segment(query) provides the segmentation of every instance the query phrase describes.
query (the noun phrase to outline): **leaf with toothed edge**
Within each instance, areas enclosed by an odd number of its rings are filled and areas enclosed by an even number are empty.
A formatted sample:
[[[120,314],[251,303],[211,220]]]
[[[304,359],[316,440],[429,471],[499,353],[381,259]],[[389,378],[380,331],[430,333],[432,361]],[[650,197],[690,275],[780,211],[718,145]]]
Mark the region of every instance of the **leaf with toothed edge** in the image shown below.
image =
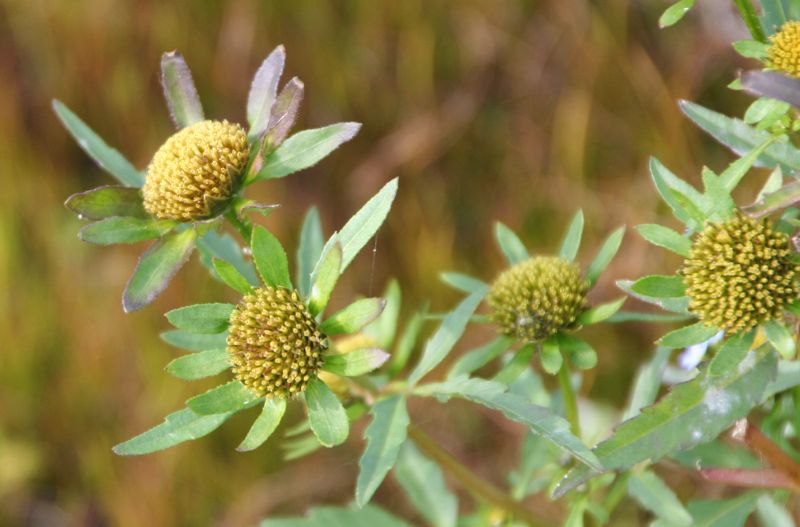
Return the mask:
[[[190,71],[182,55],[176,51],[163,53],[161,61],[161,82],[164,94],[173,122],[178,129],[187,127],[204,119],[203,109]]]

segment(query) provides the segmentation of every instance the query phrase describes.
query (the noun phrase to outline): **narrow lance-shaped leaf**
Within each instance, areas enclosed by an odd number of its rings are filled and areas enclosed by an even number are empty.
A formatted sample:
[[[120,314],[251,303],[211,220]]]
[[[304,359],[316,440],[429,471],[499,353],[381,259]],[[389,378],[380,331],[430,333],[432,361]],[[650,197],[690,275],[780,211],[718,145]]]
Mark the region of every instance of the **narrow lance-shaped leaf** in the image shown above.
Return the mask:
[[[196,439],[205,436],[217,428],[233,414],[228,413],[204,416],[196,414],[187,408],[168,415],[163,423],[129,440],[115,446],[112,451],[119,455],[141,455],[163,450],[183,442]]]
[[[339,232],[338,239],[342,246],[342,262],[341,271],[343,272],[368,241],[373,237],[386,218],[394,200],[398,189],[398,179],[394,178],[382,187],[343,227]]]
[[[290,80],[283,88],[275,101],[267,128],[267,132],[266,139],[272,147],[280,146],[293,126],[296,119],[298,110],[304,95],[304,84],[296,77]]]
[[[207,303],[205,304],[197,304],[175,309],[166,313],[166,317],[176,328],[199,333],[219,333],[227,329],[230,316],[236,306],[225,303]]]
[[[782,209],[794,206],[800,202],[800,182],[793,182],[786,185],[774,192],[767,194],[754,204],[746,208],[747,212],[757,217],[761,217]]]
[[[143,173],[138,170],[116,150],[109,146],[75,114],[61,102],[53,99],[52,105],[54,110],[64,126],[82,148],[99,166],[126,186],[141,187],[144,183],[145,178]]]
[[[448,374],[447,378],[450,379],[461,375],[470,374],[487,364],[499,356],[504,352],[513,344],[513,340],[506,336],[499,336],[485,345],[467,352],[456,361]]]
[[[625,421],[639,414],[642,408],[649,406],[655,401],[661,385],[662,375],[672,352],[671,348],[659,347],[650,361],[640,367],[636,375],[630,398],[622,418]]]
[[[182,55],[176,51],[163,53],[161,61],[161,82],[164,94],[173,122],[178,129],[183,128],[200,121],[204,119],[203,109],[190,71]]]
[[[234,265],[224,260],[216,258],[213,258],[212,263],[218,275],[226,285],[243,295],[247,294],[253,290],[252,286],[248,280],[244,277]]]
[[[623,296],[622,298],[596,306],[580,314],[577,320],[578,324],[587,325],[598,323],[607,320],[619,311],[627,299]]]
[[[641,278],[631,285],[632,291],[641,295],[658,298],[678,298],[686,295],[686,287],[683,281],[682,277],[674,275],[652,275]]]
[[[239,380],[234,380],[210,390],[204,393],[191,398],[187,402],[187,406],[194,412],[200,415],[208,415],[232,412],[236,412],[245,408],[251,403],[260,399],[258,396],[245,387]]]
[[[207,268],[214,269],[213,264],[213,258],[218,258],[226,261],[232,264],[248,281],[251,285],[255,286],[259,285],[259,281],[254,266],[251,261],[245,259],[240,246],[230,235],[226,233],[220,234],[212,230],[206,233],[197,240],[197,246],[200,252],[200,259]]]
[[[661,298],[640,294],[632,290],[633,281],[627,280],[618,280],[616,284],[618,288],[630,295],[645,302],[656,305],[668,311],[682,315],[689,315],[688,310],[689,300],[687,296],[674,298]]]
[[[194,380],[216,375],[226,370],[230,367],[228,352],[224,349],[207,350],[177,358],[168,364],[166,368],[167,372],[178,378],[186,380]]]
[[[326,306],[341,273],[342,267],[342,246],[336,239],[333,244],[328,247],[328,250],[323,252],[313,276],[313,283],[311,287],[309,302],[309,310],[312,315],[316,315],[323,311]]]
[[[406,442],[407,430],[410,420],[407,412],[405,398],[399,394],[381,400],[374,404],[370,411],[373,419],[364,434],[367,445],[359,461],[360,470],[356,485],[356,502],[359,507],[366,505],[396,461],[401,447]]]
[[[587,270],[587,277],[592,287],[597,281],[602,273],[610,263],[618,251],[625,233],[625,227],[623,226],[615,230],[604,242],[594,259],[590,264]]]
[[[160,333],[160,336],[163,341],[177,348],[193,352],[217,349],[224,349],[226,345],[227,333],[207,334],[199,334],[182,330],[171,330]]]
[[[279,44],[262,63],[256,73],[252,82],[247,101],[247,119],[251,126],[249,134],[251,138],[256,137],[266,130],[270,117],[272,108],[276,98],[277,87],[284,68],[285,60],[285,48]]]
[[[707,326],[701,322],[697,323],[677,329],[668,333],[658,340],[659,345],[670,348],[683,348],[706,341],[710,339],[719,332],[718,328]]]
[[[368,298],[355,301],[347,307],[335,313],[321,324],[320,329],[324,334],[331,336],[346,333],[353,333],[357,332],[365,326],[376,319],[381,313],[385,304],[385,300],[378,298]]]
[[[652,244],[669,250],[684,257],[689,257],[692,244],[690,239],[669,228],[656,224],[643,224],[637,226],[636,229],[642,237]]]
[[[277,397],[267,397],[264,402],[262,411],[249,430],[245,438],[237,448],[240,452],[253,450],[265,442],[275,430],[280,423],[286,409],[286,399]]]
[[[367,326],[363,328],[362,333],[374,340],[379,347],[387,349],[392,345],[397,329],[401,305],[401,290],[397,279],[392,279],[388,284],[382,296],[386,302],[383,310],[378,318]]]
[[[121,217],[148,218],[150,217],[143,208],[141,191],[137,188],[117,186],[103,186],[91,190],[71,195],[65,202],[65,206],[77,213],[80,217],[94,220],[98,220],[111,217]]]
[[[651,158],[649,165],[650,173],[657,190],[664,201],[668,204],[676,218],[693,230],[702,225],[705,219],[703,212],[705,208],[704,197],[693,187],[675,175],[655,158]]]
[[[513,230],[500,222],[496,222],[495,227],[495,237],[500,248],[510,265],[514,265],[528,259],[529,255],[527,250],[522,242]]]
[[[693,518],[680,502],[675,494],[657,475],[650,471],[633,474],[628,483],[628,490],[630,495],[644,508],[652,512],[658,518],[668,522],[676,527],[691,527]]]
[[[766,322],[761,326],[765,336],[778,353],[785,359],[791,359],[795,357],[796,347],[793,335],[783,324],[775,320],[771,320]]]
[[[386,362],[390,356],[382,350],[375,348],[364,348],[341,354],[330,353],[326,355],[323,370],[339,375],[346,376],[359,376],[370,372],[378,368]]]
[[[772,137],[751,150],[750,152],[733,162],[725,171],[720,174],[720,181],[723,187],[729,192],[733,191],[741,180],[752,167],[761,154],[775,141]]]
[[[674,3],[663,12],[659,19],[659,27],[662,29],[673,25],[682,19],[689,10],[693,7],[695,0],[679,0]]]
[[[394,471],[394,476],[400,484],[411,502],[429,524],[435,527],[455,527],[458,519],[458,502],[456,497],[447,487],[441,468],[435,463],[426,458],[410,441],[404,445],[400,453],[400,457]]]
[[[584,224],[584,216],[582,210],[579,210],[573,218],[566,232],[560,248],[559,255],[563,258],[570,261],[574,260],[578,252],[580,246]]]
[[[324,238],[319,213],[317,207],[311,207],[306,214],[302,226],[296,257],[296,267],[297,271],[296,280],[297,288],[303,298],[308,297],[311,287],[311,276],[315,266],[321,255],[324,244]]]
[[[800,107],[800,80],[780,73],[775,71],[749,71],[742,74],[741,79],[742,87],[749,93],[759,96],[768,97],[782,101],[792,105],[797,108]],[[768,46],[762,44],[767,50]]]
[[[307,406],[309,423],[314,434],[323,446],[331,447],[341,444],[346,440],[349,433],[349,422],[345,411],[337,397],[323,381],[316,378],[309,382],[304,392],[304,396]]]
[[[288,266],[288,259],[282,246],[275,236],[270,233],[264,228],[260,226],[256,226],[252,232],[251,247],[255,263],[260,275],[266,284],[275,287],[283,287],[291,290],[292,286]]]
[[[458,290],[471,294],[489,287],[486,283],[478,279],[462,273],[452,272],[442,272],[440,275],[441,280],[448,285]]]
[[[78,238],[86,242],[101,245],[123,244],[139,242],[159,238],[175,228],[176,222],[169,220],[159,220],[128,217],[110,217],[85,226],[79,231]]]
[[[141,256],[132,276],[129,280],[123,293],[123,308],[125,312],[131,312],[142,308],[154,300],[166,287],[173,276],[186,262],[194,248],[196,232],[190,228],[180,232],[168,234],[157,241]]]

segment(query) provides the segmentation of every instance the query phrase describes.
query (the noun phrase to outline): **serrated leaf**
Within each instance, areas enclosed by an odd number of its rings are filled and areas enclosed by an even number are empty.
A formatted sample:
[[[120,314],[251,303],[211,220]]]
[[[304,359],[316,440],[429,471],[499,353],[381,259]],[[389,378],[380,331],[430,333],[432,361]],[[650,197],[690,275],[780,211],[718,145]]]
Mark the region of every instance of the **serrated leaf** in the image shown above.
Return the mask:
[[[320,507],[312,509],[307,517],[277,519],[268,519],[261,522],[260,527],[383,527],[411,527],[408,523],[394,516],[375,506],[368,505],[361,509],[348,509],[336,507]]]
[[[644,224],[636,226],[636,229],[643,238],[652,244],[669,250],[684,257],[689,257],[692,245],[692,243],[690,239],[669,228],[656,224]]]
[[[207,303],[187,306],[169,311],[165,315],[169,322],[176,328],[197,333],[219,333],[225,331],[228,326],[230,316],[236,306],[225,303]]]
[[[237,447],[237,451],[241,452],[254,450],[264,443],[268,439],[278,426],[286,410],[286,399],[277,397],[266,397],[263,405],[262,411],[254,422],[241,444]]]
[[[170,362],[166,367],[166,371],[176,377],[186,380],[194,380],[216,375],[230,368],[229,355],[224,348],[202,351],[180,357]]]
[[[323,446],[332,447],[341,444],[347,439],[349,432],[349,423],[347,414],[336,396],[324,382],[314,377],[308,384],[303,394],[307,405],[309,423],[314,434]]]
[[[368,241],[373,237],[386,218],[394,200],[398,189],[398,179],[394,178],[385,185],[343,226],[338,235],[338,239],[342,246],[342,264],[341,268],[343,272]]]
[[[271,146],[276,147],[282,143],[295,123],[298,110],[304,95],[304,85],[297,77],[293,77],[283,88],[274,103],[267,129],[267,134],[266,138]]]
[[[175,126],[179,129],[204,120],[203,109],[190,71],[182,55],[176,51],[163,53],[161,61],[161,83],[169,111]]]
[[[465,299],[450,313],[446,316],[433,336],[427,341],[419,361],[410,375],[408,382],[411,386],[417,383],[443,360],[463,334],[467,324],[488,290],[488,287],[470,295]]]
[[[679,107],[687,117],[722,144],[741,156],[745,154],[771,138],[770,132],[757,130],[738,119],[731,118],[691,102],[682,100]],[[787,143],[773,143],[759,157],[755,165],[772,168],[780,166],[785,173],[792,173],[800,169],[800,150]]]
[[[790,331],[782,324],[774,319],[761,324],[761,328],[765,336],[770,343],[783,358],[788,360],[795,358],[796,348],[794,338]]]
[[[176,232],[166,235],[154,243],[140,258],[136,267],[123,292],[123,310],[127,313],[138,310],[150,303],[164,290],[173,276],[187,261],[193,250],[196,237],[195,229],[187,229],[181,232]]]
[[[577,322],[582,325],[589,325],[598,323],[606,320],[619,311],[627,299],[625,296],[616,300],[596,306],[585,311],[579,315]]]
[[[102,186],[91,190],[74,194],[66,200],[65,205],[81,217],[93,220],[98,220],[111,217],[121,217],[146,218],[150,217],[143,207],[141,191],[137,188],[117,186]]]
[[[631,285],[631,290],[640,295],[656,298],[679,298],[685,296],[686,287],[683,281],[682,277],[674,275],[651,275],[639,279]]]
[[[55,112],[64,126],[80,146],[98,165],[102,169],[127,186],[140,188],[144,183],[145,177],[143,173],[137,169],[115,149],[109,146],[75,114],[61,102],[53,99],[52,105]]]
[[[201,262],[208,268],[216,272],[213,267],[213,258],[218,258],[226,261],[234,266],[248,281],[251,285],[256,286],[260,284],[253,263],[245,259],[240,246],[230,235],[226,233],[220,234],[214,231],[209,231],[197,240],[197,246],[200,253]]]
[[[385,351],[375,348],[364,348],[341,354],[330,353],[326,355],[323,370],[339,375],[346,376],[359,376],[370,372],[382,366],[390,357]]]
[[[461,375],[470,374],[484,366],[499,356],[504,352],[512,345],[513,341],[510,337],[504,336],[499,336],[485,345],[472,350],[461,356],[454,364],[446,377],[450,379]]]
[[[217,428],[230,417],[232,413],[203,416],[196,414],[187,408],[168,415],[163,423],[129,440],[114,446],[113,451],[118,455],[141,455],[163,450],[183,442],[196,439],[205,436]]]
[[[682,19],[689,10],[693,7],[695,0],[678,0],[663,12],[659,19],[659,27],[662,29],[673,25]]]
[[[253,288],[249,281],[238,271],[234,265],[224,260],[213,258],[212,261],[213,266],[218,275],[223,282],[234,290],[244,295],[245,295],[251,292]]]
[[[276,237],[261,226],[255,226],[252,231],[251,248],[255,265],[265,284],[275,287],[281,287],[292,289],[288,266],[288,258],[282,246]]]
[[[275,48],[261,64],[254,77],[249,91],[247,103],[247,119],[251,126],[248,134],[250,138],[256,137],[266,130],[269,122],[273,105],[276,99],[277,87],[284,68],[285,60],[285,48],[280,45]]]
[[[769,381],[775,376],[777,363],[776,354],[763,347],[750,353],[740,367],[723,376],[711,378],[703,372],[691,381],[676,386],[656,404],[643,410],[639,415],[621,424],[612,436],[595,447],[594,452],[606,470],[623,470],[641,461],[649,459],[654,462],[663,457],[713,439],[736,420],[745,416],[761,401],[763,393]],[[553,495],[556,499],[593,476],[586,468],[579,466],[569,472],[554,491]]]
[[[500,248],[511,266],[529,259],[529,255],[527,250],[518,236],[508,227],[499,221],[495,223],[495,238]]]
[[[313,166],[331,153],[342,144],[352,139],[360,129],[361,123],[346,122],[330,125],[325,127],[298,132],[287,139],[266,158],[264,165],[249,183],[265,179],[274,179],[284,177],[288,175]]]
[[[578,210],[567,229],[559,251],[559,256],[569,261],[573,261],[577,254],[580,246],[584,224],[584,216],[582,210]]]
[[[158,220],[129,217],[109,217],[85,226],[80,230],[78,236],[82,241],[100,245],[105,245],[135,243],[159,238],[175,228],[176,222],[169,220]]]
[[[161,339],[172,346],[189,351],[203,351],[215,349],[224,349],[226,346],[227,333],[209,334],[198,334],[181,330],[171,330],[160,333]]]
[[[252,392],[236,379],[225,384],[221,385],[189,399],[186,404],[192,411],[200,415],[207,415],[234,412],[244,409],[253,402],[261,398]]]
[[[623,226],[612,232],[604,242],[594,259],[587,269],[587,279],[592,287],[594,286],[602,273],[610,263],[618,251],[625,233],[625,227]]]
[[[670,348],[682,348],[703,342],[710,339],[719,332],[719,328],[707,326],[701,322],[697,323],[674,330],[661,337],[657,342],[659,345]]]
[[[311,207],[306,213],[301,230],[299,242],[296,257],[296,267],[297,271],[296,280],[297,288],[303,298],[308,298],[311,288],[311,275],[317,262],[322,254],[324,243],[324,238],[319,213],[317,207]]]
[[[583,463],[595,470],[601,470],[602,466],[593,453],[576,437],[570,431],[570,425],[566,420],[552,413],[547,408],[529,403],[521,396],[506,391],[506,387],[494,382],[476,378],[458,377],[444,382],[425,385],[416,389],[414,393],[446,398],[459,397],[502,412],[507,418],[527,426],[531,432],[541,436],[574,456]]]
[[[309,300],[309,311],[315,316],[323,311],[327,305],[333,290],[343,269],[342,264],[342,247],[338,239],[334,239],[334,243],[324,250],[313,274],[312,283]]]
[[[462,273],[454,272],[442,272],[440,275],[440,279],[445,283],[458,290],[471,294],[484,289],[488,287],[488,284],[478,279]]]
[[[320,325],[321,331],[326,335],[331,336],[346,333],[356,333],[368,324],[375,320],[381,313],[385,304],[384,300],[380,298],[368,298],[357,300],[345,308],[333,314]]]
[[[363,507],[368,503],[386,475],[396,462],[401,446],[405,443],[407,435],[407,429],[410,422],[406,407],[406,399],[400,395],[395,395],[381,400],[374,404],[371,409],[372,421],[366,429],[364,435],[367,445],[359,461],[360,470],[356,485],[356,502],[359,507]]]
[[[458,502],[456,496],[447,488],[442,471],[437,464],[428,459],[410,442],[404,445],[400,453],[400,457],[394,471],[394,475],[416,510],[424,517],[427,523],[435,527],[455,527],[458,517]]]
[[[642,507],[651,512],[658,518],[663,520],[676,527],[692,527],[692,517],[680,502],[675,494],[657,475],[650,471],[645,471],[640,473],[635,473],[628,481],[628,492]]]

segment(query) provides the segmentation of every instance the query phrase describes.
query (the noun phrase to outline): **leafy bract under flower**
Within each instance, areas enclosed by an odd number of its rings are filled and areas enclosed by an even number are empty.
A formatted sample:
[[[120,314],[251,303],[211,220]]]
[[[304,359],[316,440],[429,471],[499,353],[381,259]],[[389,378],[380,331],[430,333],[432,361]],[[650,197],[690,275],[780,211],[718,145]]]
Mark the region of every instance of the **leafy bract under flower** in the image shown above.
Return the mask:
[[[800,22],[796,21],[789,21],[782,26],[781,30],[770,37],[771,44],[768,50],[768,63],[770,67],[788,74],[794,77],[800,77]]]
[[[731,333],[748,330],[763,322],[779,318],[785,306],[795,300],[800,292],[796,283],[797,267],[790,259],[791,250],[788,236],[774,230],[768,218],[759,221],[739,213],[734,218],[723,223],[708,223],[694,242],[692,248],[681,272],[687,287],[686,292],[690,299],[689,309],[707,325],[717,327]]]

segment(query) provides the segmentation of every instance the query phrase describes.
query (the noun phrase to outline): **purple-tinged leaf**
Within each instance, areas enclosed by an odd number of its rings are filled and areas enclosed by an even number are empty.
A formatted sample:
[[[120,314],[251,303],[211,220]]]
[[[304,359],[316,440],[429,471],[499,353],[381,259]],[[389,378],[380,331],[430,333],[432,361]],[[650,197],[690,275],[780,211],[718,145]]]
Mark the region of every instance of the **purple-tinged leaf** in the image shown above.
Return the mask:
[[[190,71],[182,55],[176,51],[162,54],[161,67],[161,82],[165,98],[174,124],[179,130],[204,119],[203,109]]]
[[[103,186],[87,191],[74,194],[66,200],[65,206],[76,213],[82,219],[98,220],[111,217],[121,217],[150,218],[143,206],[141,193],[138,188],[115,186]]]
[[[742,85],[745,91],[757,96],[769,97],[775,99],[788,103],[800,109],[800,79],[793,78],[774,71],[750,71],[744,73],[741,78]]]
[[[251,126],[249,134],[250,139],[257,137],[267,129],[273,104],[275,103],[278,83],[284,68],[285,58],[285,48],[281,45],[273,50],[260,66],[253,79],[247,101],[247,119]]]
[[[800,182],[793,182],[786,185],[774,192],[767,194],[755,203],[745,208],[746,212],[752,216],[757,217],[761,217],[772,213],[778,210],[793,206],[800,202]]]
[[[280,145],[286,137],[293,126],[296,120],[298,110],[304,95],[304,84],[297,77],[293,77],[283,88],[277,98],[272,109],[267,129],[267,138],[272,148],[276,147]]]

